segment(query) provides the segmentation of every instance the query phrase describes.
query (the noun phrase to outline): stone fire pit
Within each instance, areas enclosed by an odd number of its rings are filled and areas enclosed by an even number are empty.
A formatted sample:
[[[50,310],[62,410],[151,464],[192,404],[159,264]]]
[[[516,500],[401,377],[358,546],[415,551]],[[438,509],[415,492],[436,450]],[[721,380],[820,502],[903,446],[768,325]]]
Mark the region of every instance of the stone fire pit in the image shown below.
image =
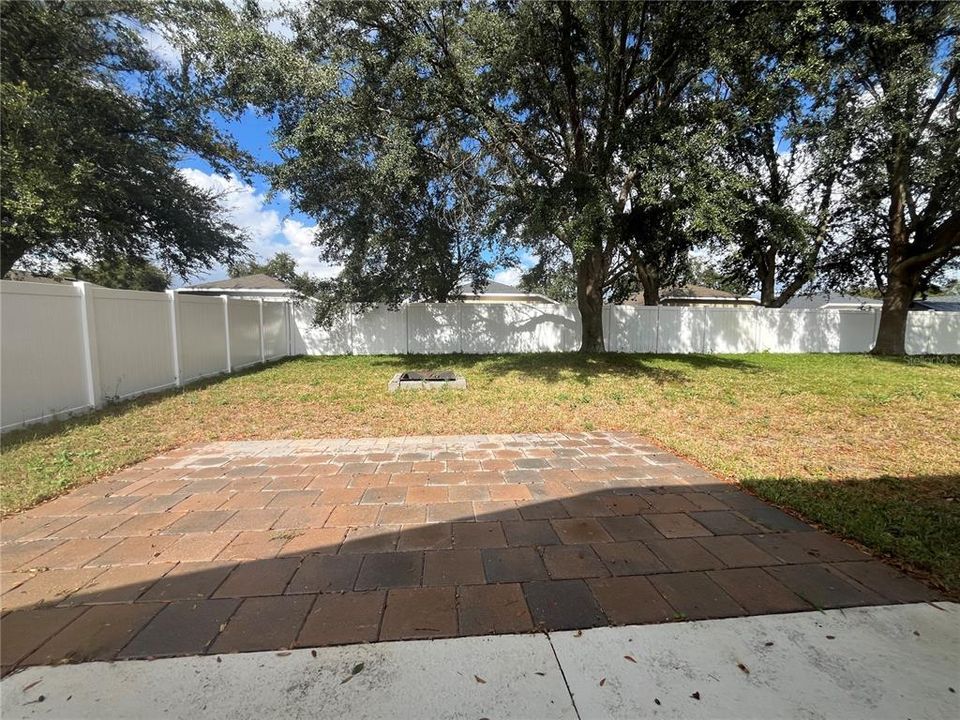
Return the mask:
[[[430,370],[412,370],[395,374],[388,384],[388,391],[393,392],[400,390],[431,390],[447,388],[452,389],[466,389],[466,381],[464,377],[449,370],[434,371]]]

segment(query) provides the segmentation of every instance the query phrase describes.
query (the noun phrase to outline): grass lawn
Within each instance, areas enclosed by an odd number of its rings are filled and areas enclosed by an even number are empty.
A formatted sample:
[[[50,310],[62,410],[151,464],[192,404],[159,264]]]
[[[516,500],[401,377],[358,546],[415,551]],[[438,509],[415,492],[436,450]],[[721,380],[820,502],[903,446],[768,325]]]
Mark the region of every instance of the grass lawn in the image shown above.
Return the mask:
[[[960,592],[960,362],[956,359],[891,361],[856,355],[611,356],[566,355],[296,358],[262,369],[107,408],[95,414],[4,436],[0,465],[3,481],[0,499],[4,513],[25,509],[68,488],[184,443],[213,440],[601,430],[633,430],[809,519],[923,571],[952,592]],[[386,381],[401,368],[450,368],[466,373],[470,388],[464,393],[385,393]]]

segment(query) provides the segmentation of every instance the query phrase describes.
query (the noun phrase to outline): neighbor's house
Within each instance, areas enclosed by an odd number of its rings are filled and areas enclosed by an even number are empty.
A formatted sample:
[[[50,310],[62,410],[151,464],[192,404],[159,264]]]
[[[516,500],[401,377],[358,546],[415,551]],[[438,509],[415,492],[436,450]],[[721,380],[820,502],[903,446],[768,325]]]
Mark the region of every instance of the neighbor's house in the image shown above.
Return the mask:
[[[556,303],[553,299],[541,294],[524,292],[518,288],[494,281],[490,281],[482,291],[475,292],[470,283],[465,283],[460,286],[462,294],[461,300],[466,303],[513,303],[517,302],[534,303]]]
[[[811,295],[799,295],[792,298],[784,305],[784,309],[797,310],[843,309],[847,310],[856,309],[879,309],[882,305],[882,300],[860,296],[834,293],[820,293]]]
[[[10,281],[61,284],[70,284],[76,281],[74,277],[65,275],[47,276],[43,276],[35,275],[26,271],[16,270],[10,270],[3,279]]]
[[[717,289],[694,285],[686,285],[675,287],[669,287],[661,290],[659,301],[661,305],[672,306],[746,307],[755,307],[760,304],[757,299],[747,296],[743,296]],[[644,305],[644,296],[641,292],[630,295],[624,304],[635,305]]]
[[[931,297],[924,299],[918,299],[913,302],[909,309],[913,310],[947,312],[960,312],[960,296],[941,296],[937,297]]]
[[[219,296],[224,295],[247,298],[282,299],[293,297],[297,294],[289,285],[266,274],[255,274],[190,285],[177,289],[176,292],[198,295],[212,295]]]

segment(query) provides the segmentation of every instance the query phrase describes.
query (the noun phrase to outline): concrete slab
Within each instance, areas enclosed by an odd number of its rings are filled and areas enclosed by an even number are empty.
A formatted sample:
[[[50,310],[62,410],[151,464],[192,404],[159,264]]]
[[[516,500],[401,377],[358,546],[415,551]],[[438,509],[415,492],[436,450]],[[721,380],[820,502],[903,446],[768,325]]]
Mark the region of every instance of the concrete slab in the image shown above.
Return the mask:
[[[775,718],[879,718],[944,719],[960,716],[960,604],[942,603],[876,607],[622,628],[603,628],[550,635],[581,718],[757,718],[768,720]]]
[[[427,641],[412,641],[273,652],[30,668],[2,680],[0,714],[6,720],[17,718],[61,718],[103,720],[110,718],[227,718],[231,720],[281,718],[390,719],[409,717],[439,718],[530,717],[575,720],[576,715],[550,644],[545,635],[518,635]]]
[[[5,718],[227,718],[231,720],[283,718],[563,718],[779,718],[946,719],[960,716],[960,604],[936,603],[876,607],[551,633],[383,643],[302,650],[29,668],[5,678],[0,685],[0,714]]]

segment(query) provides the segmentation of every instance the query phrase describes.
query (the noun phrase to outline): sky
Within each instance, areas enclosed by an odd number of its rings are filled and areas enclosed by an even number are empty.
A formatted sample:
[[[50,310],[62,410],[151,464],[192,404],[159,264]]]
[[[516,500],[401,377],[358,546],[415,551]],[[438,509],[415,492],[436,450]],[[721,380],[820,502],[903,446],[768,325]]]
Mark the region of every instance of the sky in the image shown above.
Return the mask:
[[[225,175],[217,173],[203,160],[193,157],[188,157],[180,162],[180,171],[191,184],[215,193],[231,222],[245,231],[249,238],[248,250],[258,259],[267,260],[279,252],[286,252],[294,258],[301,272],[328,277],[336,274],[339,268],[319,261],[317,248],[311,245],[316,221],[294,209],[286,193],[270,193],[270,184],[265,177],[258,175],[245,179],[234,174]],[[230,131],[241,147],[262,161],[275,162],[280,159],[271,146],[273,121],[249,111],[238,121],[229,123],[218,121],[219,126]],[[208,271],[189,278],[189,283],[222,278],[227,274],[224,267],[216,267]]]

